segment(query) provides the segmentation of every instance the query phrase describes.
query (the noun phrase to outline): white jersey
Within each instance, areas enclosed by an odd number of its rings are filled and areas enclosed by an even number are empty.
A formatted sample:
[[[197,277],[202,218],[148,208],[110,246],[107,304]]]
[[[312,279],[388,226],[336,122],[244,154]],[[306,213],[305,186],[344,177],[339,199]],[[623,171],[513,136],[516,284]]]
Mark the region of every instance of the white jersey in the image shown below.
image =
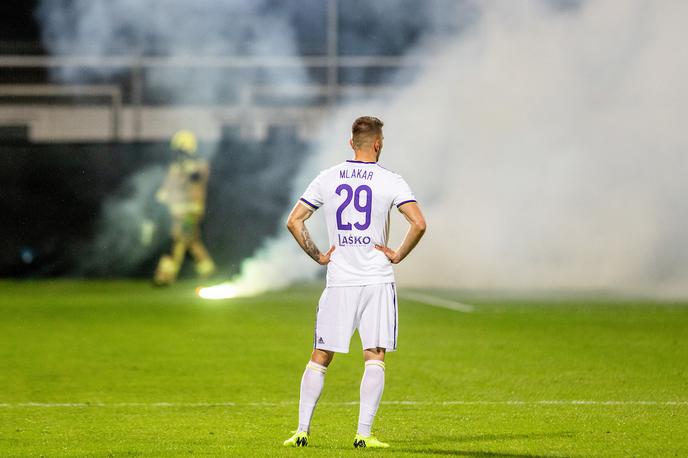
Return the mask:
[[[327,286],[356,286],[394,282],[394,275],[391,263],[382,252],[374,248],[375,244],[387,246],[389,231],[389,217],[391,208],[416,201],[412,191],[402,177],[380,166],[375,162],[365,162],[349,160],[321,172],[310,184],[300,200],[314,210],[322,207],[325,213],[330,245],[336,246],[327,268]]]

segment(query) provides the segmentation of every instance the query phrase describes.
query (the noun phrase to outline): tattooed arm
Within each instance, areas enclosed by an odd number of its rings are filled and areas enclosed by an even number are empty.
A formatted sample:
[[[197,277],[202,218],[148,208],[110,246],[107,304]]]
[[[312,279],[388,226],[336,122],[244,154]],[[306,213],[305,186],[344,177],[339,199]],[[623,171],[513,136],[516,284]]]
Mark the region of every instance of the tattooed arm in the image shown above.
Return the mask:
[[[326,253],[322,254],[313,241],[304,222],[313,214],[313,210],[305,205],[299,202],[293,208],[288,218],[287,227],[303,250],[314,260],[323,266],[330,262],[330,257],[335,248],[333,245]]]

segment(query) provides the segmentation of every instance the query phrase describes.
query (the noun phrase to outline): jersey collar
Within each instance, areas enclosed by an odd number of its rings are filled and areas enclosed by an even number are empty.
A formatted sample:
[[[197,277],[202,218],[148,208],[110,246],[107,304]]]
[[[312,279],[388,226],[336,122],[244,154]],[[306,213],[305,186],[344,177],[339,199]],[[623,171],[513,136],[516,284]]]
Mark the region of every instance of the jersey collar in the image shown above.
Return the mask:
[[[346,160],[346,162],[351,163],[368,164],[377,164],[377,162],[368,162],[362,161],[350,160]]]

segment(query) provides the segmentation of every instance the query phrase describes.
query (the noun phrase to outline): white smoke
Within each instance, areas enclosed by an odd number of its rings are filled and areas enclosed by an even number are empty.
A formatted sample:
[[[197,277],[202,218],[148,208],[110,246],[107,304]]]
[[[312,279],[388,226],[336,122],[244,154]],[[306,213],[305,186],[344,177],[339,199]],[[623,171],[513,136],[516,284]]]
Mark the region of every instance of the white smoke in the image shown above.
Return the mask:
[[[86,246],[80,247],[80,256],[77,275],[107,275],[113,272],[134,272],[151,254],[164,249],[167,242],[166,235],[165,215],[160,207],[153,204],[152,197],[164,178],[165,170],[160,166],[151,166],[137,172],[126,180],[123,187],[127,194],[111,196],[104,206],[95,239]],[[144,228],[146,224],[151,224],[149,240],[145,242]]]
[[[195,2],[180,0],[79,0],[71,2],[44,0],[40,3],[37,13],[41,25],[44,45],[51,53],[59,55],[84,55],[96,59],[114,56],[165,56],[178,58],[189,57],[239,56],[298,56],[294,30],[289,20],[288,7],[265,0],[248,1],[236,0],[206,0]],[[269,70],[256,74],[218,70],[212,67],[194,68],[160,66],[147,68],[145,75],[146,90],[168,103],[211,103],[236,89],[236,85],[260,78],[266,85],[278,77]],[[57,67],[54,75],[62,81],[79,82],[99,77],[107,78],[128,72],[128,68],[101,65],[90,67]],[[296,81],[306,81],[305,68],[295,67],[289,71],[289,77]]]
[[[346,106],[327,119],[317,137],[319,153],[303,169],[294,186],[300,192],[317,171],[349,157],[348,132],[352,119],[363,114],[377,115],[386,122],[382,163],[405,176],[416,192],[429,222],[429,232],[410,258],[397,268],[402,285],[478,288],[541,289],[603,289],[649,293],[688,294],[688,205],[685,198],[688,136],[680,124],[688,102],[686,34],[683,24],[688,5],[678,0],[654,2],[648,0],[567,2],[530,1],[464,3],[458,8],[448,8],[446,3],[422,2],[421,14],[408,15],[408,9],[420,2],[399,2],[400,8],[387,8],[395,2],[376,2],[369,15],[342,15],[340,24],[361,24],[361,30],[342,27],[340,41],[350,41],[354,54],[395,49],[396,36],[390,22],[419,18],[424,28],[458,26],[456,36],[441,45],[424,43],[414,53],[430,61],[421,78],[394,98]],[[46,45],[55,54],[120,55],[297,55],[294,24],[288,20],[289,2],[208,0],[191,4],[177,0],[143,2],[132,0],[55,2],[44,0],[39,10]],[[302,253],[285,229],[284,236],[267,242],[257,255],[245,262],[239,281],[253,292],[316,276],[323,270]],[[220,98],[241,82],[212,71],[173,72],[152,68],[146,76],[147,89],[172,102]],[[82,69],[63,70],[59,78],[69,82],[116,76],[120,70],[104,67],[87,72]],[[308,222],[323,250],[327,244],[319,213]],[[296,69],[289,79],[308,81],[305,69]],[[270,74],[258,76],[264,85],[282,77]],[[403,233],[404,223],[398,218],[393,226]],[[398,244],[401,232],[392,235]]]
[[[688,135],[682,124],[688,101],[688,56],[684,18],[688,16],[688,4],[680,1],[635,1],[595,0],[561,11],[542,2],[482,2],[479,22],[436,53],[424,49],[431,63],[418,83],[399,93],[393,104],[374,101],[343,109],[323,128],[318,157],[304,170],[295,187],[301,191],[318,170],[350,157],[347,141],[349,125],[358,115],[375,114],[385,121],[385,146],[380,162],[403,175],[415,190],[428,219],[429,232],[416,250],[397,270],[400,285],[475,288],[608,290],[648,294],[688,294],[688,214],[687,155]],[[246,261],[240,281],[256,290],[279,286],[296,279],[311,278],[322,270],[303,254],[286,232],[282,239],[270,241],[258,256]],[[320,248],[328,244],[321,229],[317,231]],[[405,229],[399,218],[395,228]]]
[[[106,65],[106,59],[113,57],[162,57],[185,58],[235,56],[299,56],[294,27],[290,21],[291,5],[265,0],[206,0],[195,2],[184,0],[85,0],[65,1],[41,0],[36,14],[41,26],[44,46],[51,54],[86,56],[97,64],[89,67],[72,66],[54,67],[51,76],[62,83],[121,82],[128,88],[130,67]],[[139,242],[143,221],[152,220],[158,229],[157,242],[164,241],[165,215],[151,202],[156,186],[161,185],[165,166],[159,163],[147,167],[126,179],[123,187],[129,191],[111,196],[104,202],[96,236],[88,246],[80,248],[78,273],[103,275],[114,272],[123,273],[135,272],[141,262],[160,250],[160,243],[143,244]],[[146,66],[143,76],[144,105],[162,101],[167,105],[183,104],[208,105],[229,104],[241,94],[245,95],[256,83],[269,84],[277,82],[304,83],[309,80],[305,67],[251,71],[210,67],[162,66]],[[171,129],[188,128],[188,118],[171,115],[167,121]],[[206,142],[202,154],[210,159],[216,152],[219,144]]]

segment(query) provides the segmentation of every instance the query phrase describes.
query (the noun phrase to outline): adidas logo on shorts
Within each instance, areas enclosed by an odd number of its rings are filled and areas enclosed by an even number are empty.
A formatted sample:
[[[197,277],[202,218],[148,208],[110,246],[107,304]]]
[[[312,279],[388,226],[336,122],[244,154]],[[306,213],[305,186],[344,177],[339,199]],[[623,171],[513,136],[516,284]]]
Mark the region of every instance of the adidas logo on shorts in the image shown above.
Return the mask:
[[[325,343],[322,337],[320,337],[318,338],[318,342],[319,344],[323,344]]]

